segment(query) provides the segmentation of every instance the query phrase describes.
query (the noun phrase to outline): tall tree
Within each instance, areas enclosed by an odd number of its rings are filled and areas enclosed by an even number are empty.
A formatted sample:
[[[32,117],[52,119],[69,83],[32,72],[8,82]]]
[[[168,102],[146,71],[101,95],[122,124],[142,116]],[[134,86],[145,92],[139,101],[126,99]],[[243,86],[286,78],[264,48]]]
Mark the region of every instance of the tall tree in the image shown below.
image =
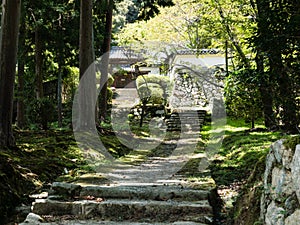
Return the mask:
[[[15,143],[12,130],[13,97],[14,93],[14,85],[16,70],[16,63],[18,47],[18,40],[19,24],[20,16],[21,0],[2,0],[2,15],[1,26],[0,49],[0,146],[5,147],[13,146]]]
[[[35,24],[34,25],[35,29],[34,31],[35,51],[35,75],[36,75],[35,79],[36,91],[36,95],[37,99],[40,99],[44,97],[43,82],[43,49],[42,30],[42,26],[43,20],[37,17],[33,11],[34,10],[30,9],[32,18],[33,18]]]
[[[256,48],[260,49],[265,53],[266,57],[265,63],[268,65],[268,75],[271,81],[273,81],[268,84],[275,87],[276,95],[273,100],[278,112],[278,116],[280,119],[279,123],[283,125],[284,130],[292,132],[297,132],[297,127],[299,122],[296,115],[297,108],[296,103],[296,97],[295,95],[296,91],[293,84],[294,79],[292,69],[288,67],[287,59],[291,51],[293,56],[297,51],[299,55],[299,50],[295,49],[294,46],[298,46],[298,41],[299,37],[295,39],[293,32],[290,28],[294,26],[295,28],[299,26],[299,19],[293,20],[293,18],[299,18],[300,15],[293,1],[286,1],[282,2],[277,0],[257,0],[258,18],[258,27],[257,36],[255,39],[255,44]],[[293,62],[298,62],[297,56]],[[297,4],[300,4],[298,0]]]
[[[109,61],[109,57],[111,41],[112,32],[113,14],[113,1],[111,0],[105,0],[106,2],[106,7],[107,7],[105,15],[105,29],[104,38],[102,46],[102,52],[103,54],[101,60],[101,70],[100,68],[101,74],[100,84],[101,86],[99,104],[100,121],[106,119],[107,113],[107,81],[108,77]]]
[[[256,52],[255,60],[256,64],[256,71],[260,81],[259,90],[261,94],[262,105],[263,111],[264,123],[267,128],[271,128],[275,126],[276,126],[275,115],[273,108],[273,96],[274,98],[273,89],[271,83],[270,75],[269,74],[265,72],[265,65],[264,63],[266,58],[264,53],[262,50],[261,46],[257,45],[256,44],[254,48]],[[250,1],[252,9],[255,13],[255,15],[257,26],[257,36],[261,36],[264,31],[263,23],[264,17],[263,19],[264,14],[263,9],[264,11],[264,7],[261,6],[260,0],[256,0],[257,5],[253,0]]]
[[[93,20],[92,16],[93,0],[81,0],[80,13],[80,24],[79,57],[80,76],[79,97],[79,120],[76,129],[79,130],[84,130],[94,128],[93,124],[95,123],[95,108],[93,108],[96,102],[96,77],[94,65],[93,37]]]
[[[20,128],[24,128],[25,124],[25,112],[24,93],[24,87],[25,79],[24,81],[25,69],[25,57],[26,53],[25,46],[26,48],[25,39],[25,17],[24,2],[22,2],[21,8],[21,12],[19,38],[18,60],[18,87],[17,91],[18,95],[17,96],[17,126]]]
[[[58,45],[59,50],[57,54],[58,62],[58,68],[59,66],[58,73],[57,92],[57,103],[58,121],[58,126],[61,127],[62,127],[62,77],[64,60],[63,59],[63,43],[62,41],[59,41],[57,45]],[[63,17],[62,14],[59,14],[58,23],[59,34],[60,40],[62,40],[63,36],[62,17]]]

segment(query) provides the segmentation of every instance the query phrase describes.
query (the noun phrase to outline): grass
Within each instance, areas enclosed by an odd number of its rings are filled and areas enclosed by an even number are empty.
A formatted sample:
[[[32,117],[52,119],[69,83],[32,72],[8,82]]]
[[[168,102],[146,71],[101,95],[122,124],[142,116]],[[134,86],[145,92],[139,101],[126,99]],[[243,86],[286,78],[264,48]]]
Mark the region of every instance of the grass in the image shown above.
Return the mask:
[[[226,125],[224,138],[219,152],[215,157],[214,162],[211,166],[212,173],[218,185],[229,185],[236,180],[242,181],[248,178],[253,170],[256,163],[261,159],[265,157],[269,150],[269,146],[275,141],[284,137],[280,132],[269,132],[263,129],[259,129],[259,131],[251,131],[246,123],[242,120],[234,120],[229,118]]]
[[[247,225],[251,225],[255,222],[260,209],[260,196],[262,188],[262,177],[264,173],[265,165],[265,158],[269,151],[271,144],[280,139],[287,137],[280,132],[270,132],[265,129],[263,125],[258,125],[257,129],[251,130],[249,125],[242,120],[227,118],[227,123],[225,129],[224,138],[219,152],[214,157],[210,169],[214,180],[219,188],[219,192],[223,200],[224,205],[222,210],[223,218],[222,224],[232,224],[234,219],[235,224],[240,224],[242,222]],[[203,132],[204,137],[209,139],[210,131],[206,128]]]

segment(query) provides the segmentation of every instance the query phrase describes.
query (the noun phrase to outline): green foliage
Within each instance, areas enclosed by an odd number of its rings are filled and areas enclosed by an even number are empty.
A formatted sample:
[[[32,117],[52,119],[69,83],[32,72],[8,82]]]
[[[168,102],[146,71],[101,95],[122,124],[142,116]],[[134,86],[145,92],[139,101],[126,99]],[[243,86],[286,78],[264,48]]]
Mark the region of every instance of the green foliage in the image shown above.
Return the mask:
[[[170,78],[166,76],[156,75],[146,75],[144,76],[139,76],[136,81],[137,85],[138,86],[139,86],[146,83],[155,83],[161,86],[162,87],[168,87],[170,84]]]
[[[138,93],[141,99],[149,103],[158,104],[165,104],[170,94],[172,84],[169,78],[169,77],[158,75],[147,75],[145,76],[139,76],[136,81]]]
[[[172,0],[150,0],[152,1],[147,0],[145,1],[139,1],[141,4],[140,10],[139,8],[140,13],[138,17],[139,20],[148,20],[153,17],[159,13],[159,6],[164,7],[173,6],[174,4]]]
[[[224,209],[227,224],[239,224],[244,223],[249,225],[254,223],[257,219],[256,215],[260,213],[260,199],[263,188],[262,187],[262,175],[265,169],[265,158],[269,151],[271,144],[281,138],[282,138],[282,134],[278,132],[269,132],[261,128],[254,131],[249,130],[244,120],[239,120],[231,118],[227,118],[227,123],[224,140],[221,148],[219,152],[215,157],[210,166],[212,177],[219,187],[224,187],[226,191],[222,193],[222,198],[224,201]]]
[[[144,84],[139,86],[138,88],[138,92],[140,97],[142,101],[149,98],[151,99],[147,102],[151,102],[154,104],[163,104],[163,99],[164,101],[163,94],[163,90],[160,85],[153,83],[149,83],[148,85]]]
[[[30,107],[26,109],[29,110],[28,115],[30,123],[37,124],[35,125],[41,126],[42,129],[46,130],[50,127],[48,127],[48,123],[53,121],[54,117],[55,107],[53,101],[48,98],[41,98],[43,99],[39,99],[32,101]]]
[[[247,125],[244,120],[239,120],[231,118],[227,118],[227,123],[224,140],[221,149],[210,166],[213,178],[219,187],[222,186],[225,188],[226,192],[222,194],[224,201],[224,210],[226,214],[226,224],[254,224],[260,211],[260,200],[263,188],[262,176],[265,170],[265,159],[270,150],[270,146],[273,142],[285,137],[279,132],[270,132],[265,129],[259,128],[253,131],[249,130]]]
[[[107,88],[107,100],[108,104],[111,104],[112,102],[113,96],[113,92],[111,88]]]
[[[76,88],[78,87],[79,81],[79,68],[74,66],[66,65],[63,69],[63,95],[65,96],[66,102],[74,101],[73,100],[73,98],[75,94]]]
[[[158,42],[166,44],[173,44],[182,43],[186,44],[190,39],[188,34],[189,30],[191,35],[195,34],[195,30],[191,30],[191,28],[187,26],[195,23],[190,22],[193,21],[197,15],[195,9],[199,3],[176,0],[174,0],[174,6],[169,7],[165,8],[161,7],[159,9],[160,13],[147,21],[137,21],[134,23],[132,22],[125,25],[121,31],[117,33],[117,40],[120,45],[125,45],[138,44],[147,42]],[[200,40],[198,35],[198,40],[194,39],[193,42],[202,43],[202,39]]]
[[[240,70],[232,73],[226,78],[225,93],[225,103],[227,107],[227,111],[228,115],[234,116],[237,118],[244,118],[253,122],[257,119],[262,117],[262,105],[260,93],[259,88],[260,83],[259,82],[258,77],[255,73],[255,71],[249,70]]]
[[[102,142],[106,148],[114,157],[118,158],[127,154],[132,150],[130,149],[121,143],[119,139],[121,137],[117,137],[114,135],[106,135],[100,137]],[[124,139],[123,142],[125,141]]]

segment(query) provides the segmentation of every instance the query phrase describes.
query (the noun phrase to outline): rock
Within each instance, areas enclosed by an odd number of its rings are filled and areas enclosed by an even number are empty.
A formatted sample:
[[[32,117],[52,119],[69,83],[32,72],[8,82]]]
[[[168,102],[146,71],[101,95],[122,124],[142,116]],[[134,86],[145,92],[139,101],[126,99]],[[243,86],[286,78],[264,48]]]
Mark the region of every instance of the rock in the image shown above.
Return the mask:
[[[290,215],[294,213],[295,209],[299,208],[299,205],[297,197],[295,193],[294,193],[286,199],[285,203],[285,207],[287,215]]]
[[[266,167],[264,175],[264,186],[266,190],[268,186],[268,181],[270,176],[271,176],[272,167],[275,161],[275,157],[273,153],[271,152],[267,155],[266,160]]]
[[[281,202],[283,201],[282,197],[291,195],[294,191],[293,190],[293,186],[291,172],[286,170],[287,169],[283,168],[279,169],[278,167],[274,167],[274,168],[272,171],[272,179],[271,192],[273,195],[274,200]]]
[[[285,220],[285,225],[299,225],[300,223],[300,211],[299,209],[295,211],[292,215],[288,216]]]
[[[52,195],[58,195],[62,196],[73,197],[80,194],[81,186],[76,184],[67,183],[61,182],[54,182],[52,185],[52,191],[53,191]]]
[[[299,177],[300,171],[300,145],[297,145],[296,148],[294,156],[292,161],[291,168],[293,184],[296,191],[297,196],[299,203],[300,201],[300,191],[299,186],[300,188],[300,175]]]
[[[265,224],[268,225],[284,225],[284,209],[281,207],[277,207],[274,201],[272,201],[270,205],[269,205],[266,213],[266,217]]]
[[[20,225],[25,225],[29,224],[32,225],[39,224],[44,221],[44,219],[38,215],[33,213],[29,213],[26,218],[24,222],[19,224]]]
[[[266,205],[268,205],[266,194],[263,192],[260,199],[260,219],[261,221],[265,221],[266,209]]]
[[[287,169],[291,169],[291,164],[293,157],[293,151],[290,149],[284,148],[282,158],[282,165]]]
[[[283,140],[279,140],[275,142],[271,145],[271,148],[274,153],[274,155],[278,164],[279,162],[281,165],[283,152],[284,151],[283,146]]]

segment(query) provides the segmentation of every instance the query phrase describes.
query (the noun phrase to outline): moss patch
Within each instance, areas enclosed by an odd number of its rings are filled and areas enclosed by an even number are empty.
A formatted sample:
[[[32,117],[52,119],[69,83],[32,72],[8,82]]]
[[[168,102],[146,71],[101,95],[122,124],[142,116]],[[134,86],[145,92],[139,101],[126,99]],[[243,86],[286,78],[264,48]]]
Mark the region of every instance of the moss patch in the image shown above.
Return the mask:
[[[80,167],[86,165],[80,151],[78,148],[71,131],[15,131],[15,135],[17,142],[16,148],[10,149],[1,149],[0,154],[0,224],[5,224],[6,219],[17,205],[21,203],[27,203],[29,200],[28,195],[39,190],[42,190],[44,186],[52,182],[60,176],[64,174],[69,174],[70,177],[75,177]]]
[[[260,199],[262,175],[263,175],[265,166],[265,158],[269,151],[269,148],[272,143],[277,140],[283,138],[282,134],[279,132],[269,132],[264,129],[249,130],[249,126],[240,120],[233,120],[229,118],[227,124],[225,135],[220,151],[215,157],[210,167],[213,179],[215,180],[224,201],[224,207],[222,212],[223,216],[222,224],[237,224],[252,225],[258,218],[260,207]]]

